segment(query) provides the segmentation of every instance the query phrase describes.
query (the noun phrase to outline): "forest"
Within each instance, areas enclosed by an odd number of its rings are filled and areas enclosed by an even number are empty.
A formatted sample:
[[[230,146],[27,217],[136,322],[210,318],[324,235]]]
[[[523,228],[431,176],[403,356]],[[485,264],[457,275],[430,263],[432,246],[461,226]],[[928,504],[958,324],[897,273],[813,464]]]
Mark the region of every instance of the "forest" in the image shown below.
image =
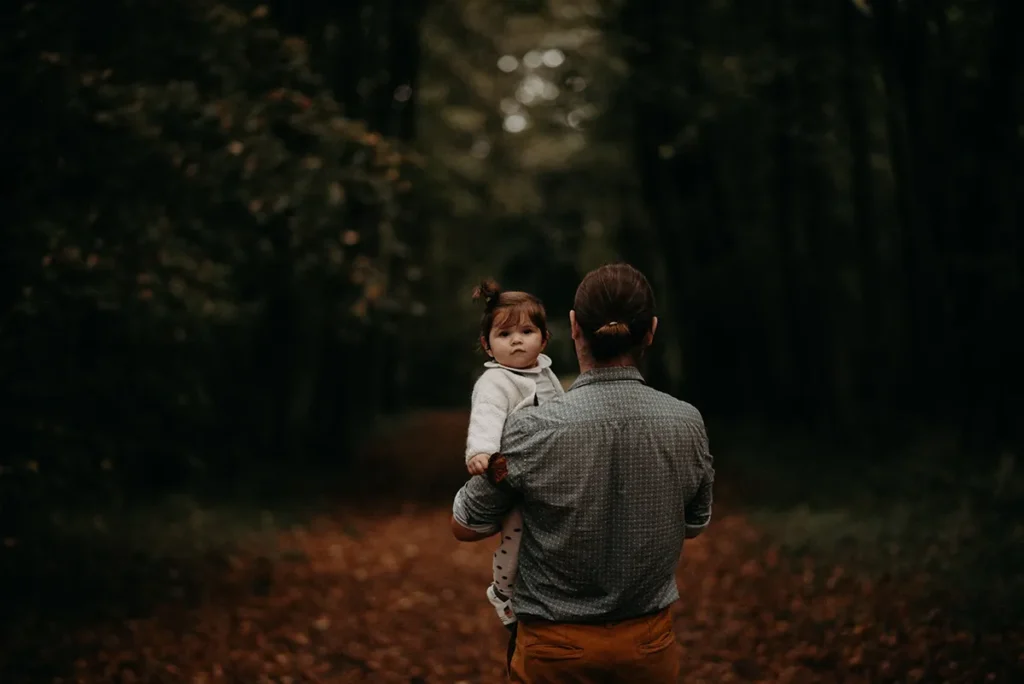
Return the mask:
[[[88,4],[17,1],[4,25],[8,184],[0,289],[0,344],[6,440],[0,451],[0,578],[10,626],[0,631],[3,682],[501,681],[501,636],[480,605],[489,550],[457,548],[444,534],[451,497],[465,478],[461,457],[470,390],[482,363],[472,287],[485,276],[541,296],[551,317],[553,366],[567,383],[578,372],[567,321],[576,285],[588,269],[625,260],[646,272],[658,297],[659,337],[643,367],[648,383],[697,406],[707,419],[720,474],[721,525],[684,554],[680,579],[707,588],[679,609],[688,671],[706,681],[1009,681],[1021,673],[1024,480],[1017,462],[1024,440],[1024,370],[1019,319],[1024,308],[1024,48],[1015,38],[1024,10],[1017,0],[696,0],[432,0],[272,0],[96,0]],[[466,612],[467,621],[408,623],[424,606]]]

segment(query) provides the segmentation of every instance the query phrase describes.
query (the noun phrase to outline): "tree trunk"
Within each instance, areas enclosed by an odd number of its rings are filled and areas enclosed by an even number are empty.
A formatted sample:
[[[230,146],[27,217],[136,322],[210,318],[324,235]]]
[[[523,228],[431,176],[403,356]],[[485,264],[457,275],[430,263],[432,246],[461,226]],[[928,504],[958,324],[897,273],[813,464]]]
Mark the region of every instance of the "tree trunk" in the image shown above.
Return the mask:
[[[878,418],[878,405],[884,395],[889,379],[897,370],[888,363],[887,343],[883,323],[882,275],[879,262],[879,240],[872,173],[869,159],[872,146],[865,103],[868,96],[865,76],[870,61],[863,48],[863,26],[869,21],[850,2],[846,2],[840,15],[843,39],[843,87],[850,144],[853,227],[856,238],[860,298],[858,310],[859,350],[856,366],[860,378],[859,397],[864,418],[871,424]]]
[[[798,139],[802,132],[801,114],[798,106],[795,67],[784,62],[776,76],[773,103],[776,114],[775,131],[775,238],[778,267],[775,275],[783,284],[784,299],[777,324],[785,331],[786,347],[790,350],[792,371],[787,385],[778,389],[778,410],[785,416],[795,417],[802,422],[809,422],[811,408],[817,404],[820,397],[814,360],[815,330],[809,323],[813,315],[810,289],[813,285],[806,276],[807,244],[803,234],[804,222],[801,203]],[[789,0],[782,0],[776,10],[773,31],[776,44],[781,46],[794,44],[791,31],[793,10]]]
[[[904,322],[900,340],[890,340],[902,348],[900,363],[904,370],[902,381],[904,386],[898,389],[899,401],[914,404],[923,394],[924,369],[923,356],[928,339],[924,313],[928,293],[922,259],[920,255],[923,220],[918,202],[917,170],[908,133],[907,108],[900,60],[904,37],[896,0],[879,0],[873,4],[885,99],[886,131],[894,180],[900,251],[903,269],[902,318]]]
[[[963,381],[965,409],[968,413],[975,444],[991,447],[1015,443],[1022,447],[1022,387],[1024,380],[1021,359],[1021,340],[1017,324],[1022,296],[1020,281],[1024,274],[1019,209],[1021,188],[1024,184],[1021,145],[1018,129],[1022,104],[1020,68],[1024,50],[1017,36],[1024,14],[1024,5],[1014,0],[1001,0],[996,7],[988,68],[991,78],[974,130],[978,136],[976,148],[978,172],[975,176],[972,195],[974,200],[963,220],[970,221],[973,252],[980,258],[967,295],[964,325],[971,331],[965,356]]]

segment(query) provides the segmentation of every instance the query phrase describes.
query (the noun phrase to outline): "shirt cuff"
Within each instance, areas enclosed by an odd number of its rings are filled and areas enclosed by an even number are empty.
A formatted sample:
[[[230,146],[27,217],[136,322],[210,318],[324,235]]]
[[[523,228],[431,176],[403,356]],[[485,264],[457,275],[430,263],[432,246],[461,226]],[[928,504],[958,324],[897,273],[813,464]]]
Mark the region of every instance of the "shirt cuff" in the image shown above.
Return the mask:
[[[700,524],[685,524],[685,539],[691,539],[697,537],[708,527],[710,520],[708,520]]]
[[[463,527],[478,533],[485,534],[491,534],[500,531],[500,525],[488,524],[474,524],[469,521],[468,514],[464,500],[465,496],[465,489],[460,489],[455,498],[453,505],[453,510],[452,514],[456,522]]]

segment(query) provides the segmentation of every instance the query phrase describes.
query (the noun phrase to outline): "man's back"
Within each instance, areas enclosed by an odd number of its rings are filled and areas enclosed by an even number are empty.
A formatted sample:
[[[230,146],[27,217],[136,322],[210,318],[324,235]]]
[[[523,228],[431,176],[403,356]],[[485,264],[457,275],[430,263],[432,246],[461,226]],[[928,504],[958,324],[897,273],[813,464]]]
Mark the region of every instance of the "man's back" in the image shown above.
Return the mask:
[[[509,419],[502,449],[507,461],[509,484],[523,496],[524,533],[513,609],[524,621],[534,617],[555,622],[604,622],[655,613],[678,598],[674,574],[685,536],[695,536],[709,521],[713,472],[704,425],[699,412],[690,405],[646,386],[636,368],[597,369],[582,375],[564,397],[539,408],[525,410]]]
[[[567,682],[671,683],[679,679],[679,650],[668,605],[678,597],[674,574],[684,539],[699,534],[710,520],[714,472],[703,421],[693,407],[646,387],[636,365],[652,342],[658,326],[653,289],[644,274],[628,264],[607,264],[587,273],[578,286],[568,318],[581,374],[565,396],[540,407],[523,409],[506,419],[501,446],[503,457],[489,459],[488,480],[473,478],[456,494],[451,519],[452,532],[459,541],[480,541],[500,530],[503,519],[518,507],[523,518],[518,571],[511,609],[520,619],[512,629],[508,660],[510,681],[522,684],[563,684]],[[495,571],[502,557],[500,547],[495,557]]]

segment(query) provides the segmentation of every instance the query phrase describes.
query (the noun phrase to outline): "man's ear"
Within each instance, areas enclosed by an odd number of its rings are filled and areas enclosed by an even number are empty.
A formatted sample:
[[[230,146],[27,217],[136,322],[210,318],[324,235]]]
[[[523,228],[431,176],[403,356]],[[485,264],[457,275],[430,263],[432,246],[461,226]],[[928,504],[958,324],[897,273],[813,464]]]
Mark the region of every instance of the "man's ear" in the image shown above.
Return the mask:
[[[580,335],[580,330],[576,322],[575,310],[570,310],[569,315],[570,326],[571,336],[573,340],[578,340]]]
[[[658,322],[657,316],[653,317],[650,329],[645,336],[645,346],[649,346],[652,344],[655,333],[657,328]]]

